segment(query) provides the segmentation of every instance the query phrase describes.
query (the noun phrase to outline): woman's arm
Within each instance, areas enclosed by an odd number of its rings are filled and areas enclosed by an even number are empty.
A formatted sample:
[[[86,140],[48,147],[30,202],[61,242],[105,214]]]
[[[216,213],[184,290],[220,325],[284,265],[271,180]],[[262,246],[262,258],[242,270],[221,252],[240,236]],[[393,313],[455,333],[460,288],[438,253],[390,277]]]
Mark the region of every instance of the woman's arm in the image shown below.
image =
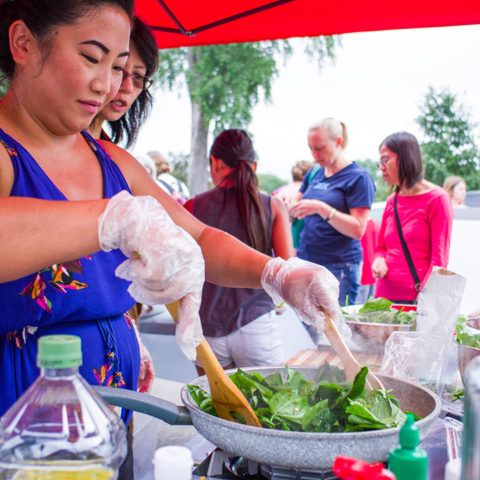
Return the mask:
[[[18,197],[0,197],[0,260],[2,267],[0,271],[0,282],[10,281],[40,270],[53,264],[73,260],[93,253],[99,250],[98,229],[98,218],[106,207],[107,200],[85,201],[79,202],[52,201]]]
[[[291,233],[291,227],[288,212],[282,201],[272,196],[271,201],[273,216],[272,244],[275,256],[281,257],[287,259],[294,255],[292,234]]]
[[[450,198],[445,194],[431,202],[431,208],[429,208],[428,219],[430,227],[431,243],[431,252],[430,271],[433,266],[439,266],[447,268],[449,259],[450,242],[452,230],[453,218],[453,208]]]
[[[208,281],[230,287],[261,288],[260,279],[264,266],[271,258],[247,246],[229,234],[208,226],[198,220],[169,195],[162,190],[139,162],[124,150],[109,142],[100,142],[120,167],[134,195],[150,195],[160,202],[174,222],[188,232],[197,242],[201,247],[206,266],[206,277]]]
[[[355,239],[360,239],[365,231],[369,215],[370,209],[366,207],[364,208],[352,208],[349,214],[340,212],[321,200],[310,199],[301,200],[290,209],[291,216],[301,219],[309,215],[317,214],[324,219],[330,218],[329,223],[340,233]]]

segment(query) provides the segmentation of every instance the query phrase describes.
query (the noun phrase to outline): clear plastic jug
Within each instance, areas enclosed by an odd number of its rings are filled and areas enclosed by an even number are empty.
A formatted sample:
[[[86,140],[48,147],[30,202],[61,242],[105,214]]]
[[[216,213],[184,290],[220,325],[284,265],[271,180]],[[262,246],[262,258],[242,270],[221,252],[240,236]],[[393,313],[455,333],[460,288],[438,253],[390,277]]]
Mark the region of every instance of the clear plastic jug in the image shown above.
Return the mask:
[[[78,369],[82,362],[80,338],[72,335],[53,335],[39,338],[37,364],[41,369],[41,374],[30,387],[0,419],[0,480],[115,480],[118,476],[118,470],[127,454],[126,429],[121,419],[93,390],[80,375]]]
[[[476,357],[469,362],[465,371],[465,401],[464,408],[462,448],[462,469],[461,480],[480,480],[480,357]]]

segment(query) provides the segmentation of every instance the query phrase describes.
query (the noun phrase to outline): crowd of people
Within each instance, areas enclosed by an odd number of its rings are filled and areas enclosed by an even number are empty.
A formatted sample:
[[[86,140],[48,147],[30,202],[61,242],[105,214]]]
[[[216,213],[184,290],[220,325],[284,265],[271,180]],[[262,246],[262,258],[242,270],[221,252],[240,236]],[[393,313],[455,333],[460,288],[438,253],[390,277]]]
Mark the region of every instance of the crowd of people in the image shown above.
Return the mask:
[[[294,165],[292,185],[271,196],[259,191],[253,142],[244,130],[225,129],[215,139],[208,154],[213,188],[192,198],[184,182],[173,176],[171,164],[157,151],[135,159],[117,143],[132,146],[153,102],[149,88],[158,63],[156,40],[144,23],[133,15],[133,0],[18,0],[0,3],[0,68],[10,87],[0,104],[0,250],[0,304],[4,318],[0,331],[0,416],[18,399],[37,377],[37,337],[48,334],[62,333],[80,335],[85,353],[81,373],[90,384],[147,391],[154,376],[150,355],[141,343],[135,323],[137,307],[180,301],[177,338],[184,353],[193,360],[203,332],[224,367],[282,363],[282,350],[276,319],[279,305],[286,302],[303,321],[322,331],[326,315],[341,323],[339,305],[352,304],[373,294],[404,303],[413,302],[434,265],[447,267],[454,201],[456,207],[463,204],[466,183],[453,180],[442,189],[425,180],[418,141],[405,131],[388,136],[379,146],[380,170],[392,189],[380,227],[368,218],[376,189],[370,173],[345,156],[347,130],[344,124],[331,116],[313,124],[305,135],[314,160]],[[293,247],[292,226],[297,220],[298,244]],[[126,462],[122,475],[131,479],[131,467]],[[131,412],[121,413],[128,424]]]

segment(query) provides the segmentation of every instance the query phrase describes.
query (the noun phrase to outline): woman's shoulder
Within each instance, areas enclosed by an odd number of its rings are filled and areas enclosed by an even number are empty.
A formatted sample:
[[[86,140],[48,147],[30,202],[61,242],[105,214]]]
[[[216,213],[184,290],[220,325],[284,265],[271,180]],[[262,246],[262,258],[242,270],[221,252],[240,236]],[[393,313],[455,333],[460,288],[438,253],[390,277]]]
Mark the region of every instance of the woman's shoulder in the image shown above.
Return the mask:
[[[356,180],[366,181],[374,183],[372,176],[364,167],[354,161],[344,169],[345,174],[348,178]]]

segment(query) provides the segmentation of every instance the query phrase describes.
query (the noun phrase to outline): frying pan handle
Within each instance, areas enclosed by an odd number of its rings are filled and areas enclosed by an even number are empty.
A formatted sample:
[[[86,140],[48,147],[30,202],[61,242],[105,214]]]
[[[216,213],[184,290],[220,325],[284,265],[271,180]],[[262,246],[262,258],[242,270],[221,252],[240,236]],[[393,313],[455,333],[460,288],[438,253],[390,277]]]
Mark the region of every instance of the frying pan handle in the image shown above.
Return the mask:
[[[171,425],[192,425],[191,417],[189,412],[186,408],[148,394],[125,389],[96,386],[93,386],[94,391],[103,398],[103,400],[112,405],[132,410],[149,415],[164,421]]]

